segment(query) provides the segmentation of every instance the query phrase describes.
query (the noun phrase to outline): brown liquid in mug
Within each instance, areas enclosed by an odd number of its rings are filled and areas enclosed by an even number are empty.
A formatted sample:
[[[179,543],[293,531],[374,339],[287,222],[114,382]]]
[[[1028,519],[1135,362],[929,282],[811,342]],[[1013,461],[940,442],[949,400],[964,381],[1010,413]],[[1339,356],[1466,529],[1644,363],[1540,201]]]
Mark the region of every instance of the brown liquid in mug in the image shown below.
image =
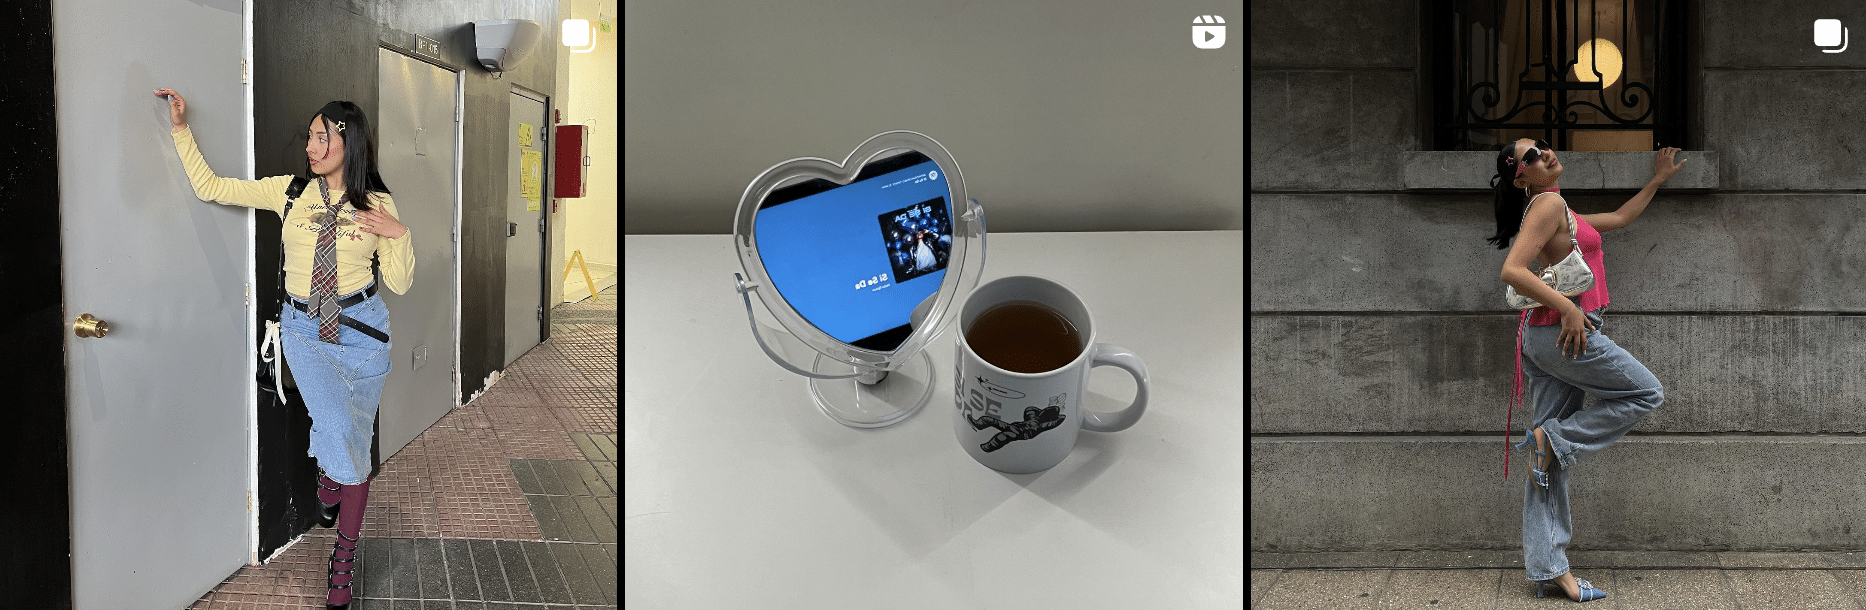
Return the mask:
[[[1031,301],[1015,301],[994,306],[978,316],[965,334],[967,345],[985,361],[1008,371],[1030,374],[1047,373],[1071,363],[1083,350],[1083,341],[1079,332],[1065,316],[1051,308]]]

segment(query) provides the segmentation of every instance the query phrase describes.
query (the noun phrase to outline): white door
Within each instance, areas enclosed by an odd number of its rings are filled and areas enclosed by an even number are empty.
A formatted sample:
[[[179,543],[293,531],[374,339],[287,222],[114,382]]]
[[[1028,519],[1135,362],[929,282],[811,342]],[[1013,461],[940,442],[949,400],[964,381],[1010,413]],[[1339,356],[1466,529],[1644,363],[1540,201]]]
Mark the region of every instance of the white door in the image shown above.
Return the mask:
[[[510,97],[511,123],[505,140],[510,158],[508,162],[509,181],[507,203],[508,236],[506,240],[506,338],[505,363],[509,364],[541,342],[543,294],[543,209],[549,189],[545,167],[550,161],[549,140],[550,127],[542,100],[514,90]]]
[[[410,228],[417,263],[412,287],[405,296],[386,290],[380,292],[393,317],[392,366],[384,388],[379,415],[380,455],[392,456],[459,403],[455,379],[458,249],[454,238],[458,201],[456,163],[458,74],[388,49],[379,49],[378,166],[395,202],[403,224]]]
[[[56,107],[69,411],[74,602],[81,609],[184,608],[251,559],[257,546],[252,506],[254,406],[251,329],[256,326],[245,297],[252,259],[249,209],[203,202],[195,197],[172,145],[166,105],[151,92],[158,87],[175,88],[191,101],[190,122],[206,161],[222,176],[250,178],[250,114],[241,75],[243,18],[240,10],[208,10],[190,0],[54,0],[53,7]],[[110,324],[103,338],[77,338],[71,330],[72,319],[86,312]]]

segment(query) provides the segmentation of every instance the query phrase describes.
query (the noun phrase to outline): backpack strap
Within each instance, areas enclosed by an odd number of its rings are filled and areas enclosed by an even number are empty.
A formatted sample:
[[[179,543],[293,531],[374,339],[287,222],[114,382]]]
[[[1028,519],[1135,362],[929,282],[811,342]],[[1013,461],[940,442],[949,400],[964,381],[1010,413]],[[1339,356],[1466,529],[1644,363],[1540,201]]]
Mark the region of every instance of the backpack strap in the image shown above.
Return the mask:
[[[379,291],[385,288],[382,283],[380,268],[380,258],[378,254],[371,253],[372,280]],[[364,201],[374,204],[374,198],[365,193],[364,197]],[[378,206],[372,206],[371,209],[378,209]]]
[[[283,241],[284,224],[296,199],[300,196],[310,181],[302,175],[294,178],[285,191],[286,199],[284,208],[281,214],[281,235],[278,278],[277,283],[277,297],[282,303],[288,298],[283,288],[284,276],[284,253],[285,245]]]

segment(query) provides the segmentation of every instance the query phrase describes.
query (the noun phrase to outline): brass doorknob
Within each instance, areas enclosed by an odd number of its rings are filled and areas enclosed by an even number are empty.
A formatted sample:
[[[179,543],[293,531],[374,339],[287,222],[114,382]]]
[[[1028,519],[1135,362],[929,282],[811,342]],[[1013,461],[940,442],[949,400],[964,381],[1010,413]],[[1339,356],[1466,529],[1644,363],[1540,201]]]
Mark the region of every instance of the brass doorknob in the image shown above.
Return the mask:
[[[109,324],[105,321],[94,318],[90,313],[85,313],[75,320],[74,329],[77,335],[82,338],[94,337],[101,338],[109,332]]]

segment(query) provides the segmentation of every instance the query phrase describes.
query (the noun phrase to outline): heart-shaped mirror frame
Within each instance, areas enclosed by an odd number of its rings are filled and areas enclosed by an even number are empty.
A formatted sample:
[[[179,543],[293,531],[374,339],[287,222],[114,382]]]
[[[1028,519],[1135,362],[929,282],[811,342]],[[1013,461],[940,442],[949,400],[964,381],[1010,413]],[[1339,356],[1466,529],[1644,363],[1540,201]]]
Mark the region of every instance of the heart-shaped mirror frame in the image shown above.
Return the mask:
[[[736,289],[744,299],[755,339],[770,358],[791,372],[818,380],[853,379],[868,386],[882,382],[887,373],[909,365],[917,354],[931,368],[922,350],[956,317],[956,306],[977,284],[983,272],[985,227],[983,206],[967,196],[963,173],[951,154],[940,143],[919,132],[901,130],[879,133],[860,144],[840,163],[817,157],[796,158],[774,165],[760,174],[745,189],[735,216],[733,242],[745,275],[735,274]],[[907,151],[917,151],[936,163],[944,174],[954,239],[945,274],[937,291],[913,311],[909,336],[892,350],[878,351],[850,345],[827,334],[803,317],[775,290],[764,289],[773,285],[757,248],[757,214],[764,200],[779,188],[818,178],[843,186],[852,183],[868,163]],[[815,364],[804,366],[789,361],[772,350],[760,333],[749,300],[754,293],[787,332],[820,354]],[[824,402],[820,388],[812,388],[819,404],[829,416],[851,426],[872,427],[834,413]],[[825,373],[824,359],[853,372]],[[899,418],[918,409],[918,405],[899,414]],[[925,393],[931,394],[930,382]]]

